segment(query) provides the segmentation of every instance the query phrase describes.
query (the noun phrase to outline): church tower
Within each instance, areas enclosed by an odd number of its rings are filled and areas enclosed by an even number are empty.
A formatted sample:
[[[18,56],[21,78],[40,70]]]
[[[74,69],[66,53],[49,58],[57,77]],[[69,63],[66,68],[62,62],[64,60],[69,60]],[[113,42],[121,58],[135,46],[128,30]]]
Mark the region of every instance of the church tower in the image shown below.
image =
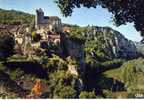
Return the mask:
[[[35,23],[35,27],[36,29],[40,27],[38,26],[43,23],[44,17],[44,13],[41,8],[40,8],[36,10]]]

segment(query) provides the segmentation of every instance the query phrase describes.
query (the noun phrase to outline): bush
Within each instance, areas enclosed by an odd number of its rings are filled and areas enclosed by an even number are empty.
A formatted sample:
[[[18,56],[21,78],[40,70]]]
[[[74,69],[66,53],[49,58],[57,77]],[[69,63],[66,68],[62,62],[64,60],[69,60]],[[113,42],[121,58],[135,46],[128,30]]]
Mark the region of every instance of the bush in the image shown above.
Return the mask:
[[[103,95],[104,93],[105,98],[115,98],[117,97],[113,95],[112,91],[108,90],[103,90]]]
[[[21,97],[18,97],[15,95],[4,93],[0,93],[0,98],[3,99],[16,99],[17,97],[17,99]]]
[[[53,54],[52,58],[48,58],[47,65],[45,67],[48,72],[54,72],[58,70],[67,70],[67,63],[62,59],[58,56],[54,55]]]
[[[111,67],[116,68],[114,67],[119,67],[123,64],[125,60],[121,59],[113,59],[115,60],[106,61],[102,63],[101,64],[105,67]]]
[[[143,85],[144,81],[143,76],[144,78],[144,60],[143,58],[139,58],[139,59],[132,60],[125,63],[123,65],[121,69],[122,77],[123,82],[125,83],[125,87],[127,88],[128,93],[133,93],[131,94],[140,93],[144,93],[143,90],[144,92],[144,87]]]
[[[18,68],[18,69],[15,70],[10,72],[10,75],[11,79],[15,80],[20,78],[20,77],[24,75],[24,71],[22,71],[22,70]]]
[[[49,83],[49,90],[51,94],[51,98],[73,98],[77,95],[77,91],[76,87],[77,87],[78,78],[75,76],[69,73],[66,72],[68,71],[58,71],[53,73],[52,72],[49,76],[49,80],[50,78]]]
[[[91,66],[92,67],[94,67],[100,64],[98,61],[91,56],[89,55],[88,54],[85,58],[85,62]]]
[[[79,98],[84,99],[92,99],[96,98],[95,92],[93,90],[92,92],[82,91],[79,96]]]
[[[0,57],[4,58],[12,55],[14,51],[14,49],[15,41],[13,36],[9,35],[9,33],[1,32],[0,33]]]
[[[76,67],[78,63],[77,62],[74,58],[73,60],[70,56],[66,58],[66,59],[68,63],[68,64],[72,65],[76,65]]]
[[[33,32],[32,33],[32,38],[34,42],[36,42],[40,41],[41,37],[41,35],[36,33],[35,31]]]
[[[0,70],[4,71],[6,68],[0,61]]]
[[[70,98],[68,99],[72,98],[76,98],[76,96],[77,94],[75,89],[71,86],[59,86],[59,85],[55,88],[54,93],[54,97],[52,98],[59,98],[63,99],[62,98],[67,99]]]
[[[70,40],[74,41],[80,44],[86,43],[85,42],[85,38],[82,34],[86,32],[87,30],[88,29],[77,26],[73,26],[72,28],[71,26],[71,31],[72,32],[68,33]]]
[[[14,55],[10,57],[7,59],[10,61],[26,61],[27,57],[25,56],[18,55]]]

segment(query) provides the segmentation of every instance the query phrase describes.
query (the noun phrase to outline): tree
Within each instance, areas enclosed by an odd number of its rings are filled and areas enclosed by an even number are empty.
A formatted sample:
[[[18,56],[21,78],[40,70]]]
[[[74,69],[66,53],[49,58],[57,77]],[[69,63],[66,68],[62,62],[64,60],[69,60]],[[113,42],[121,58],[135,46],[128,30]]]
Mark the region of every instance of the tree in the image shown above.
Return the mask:
[[[54,98],[66,98],[64,99],[69,98],[76,98],[76,94],[77,94],[76,90],[71,86],[57,86],[54,92]]]
[[[134,25],[137,31],[140,31],[142,36],[144,36],[144,27],[143,29],[144,23],[144,10],[143,8],[144,0],[56,0],[57,5],[60,9],[63,15],[67,17],[67,16],[71,16],[72,13],[74,8],[79,8],[83,6],[83,7],[92,8],[96,8],[97,6],[101,6],[103,8],[107,8],[109,12],[111,12],[113,15],[113,20],[116,25],[119,26],[123,24],[130,23],[134,22]]]
[[[49,75],[49,80],[50,78],[49,83],[49,89],[48,89],[50,94],[50,98],[76,98],[77,94],[78,94],[77,91],[77,87],[78,77],[73,75],[69,73],[66,72],[68,71],[59,71],[52,73]]]
[[[13,36],[9,35],[11,34],[6,33],[6,31],[2,31],[2,33],[0,30],[0,57],[4,58],[9,56],[13,54],[15,42]]]
[[[9,25],[14,24],[12,25],[26,24],[32,28],[34,21],[34,15],[33,15],[19,11],[13,10],[8,10],[0,9],[0,17],[1,21],[0,19],[0,24],[11,24]]]
[[[123,66],[121,68],[121,78],[122,80],[125,84],[125,86],[128,92],[129,93],[133,94],[140,93],[142,92],[143,94],[144,88],[143,84],[144,80],[143,78],[144,76],[144,59],[142,58],[137,59],[131,60],[123,64]]]
[[[34,42],[39,42],[41,38],[41,35],[36,33],[34,30],[32,33],[32,38]]]
[[[61,70],[67,70],[68,69],[67,64],[65,61],[58,56],[57,55],[53,55],[52,57],[47,59],[47,63],[45,67],[45,69],[46,69],[48,73],[50,73],[54,72],[58,70],[58,71]]]
[[[90,92],[84,91],[82,91],[79,96],[79,98],[84,99],[91,99],[96,98],[96,96],[94,92],[95,91]]]

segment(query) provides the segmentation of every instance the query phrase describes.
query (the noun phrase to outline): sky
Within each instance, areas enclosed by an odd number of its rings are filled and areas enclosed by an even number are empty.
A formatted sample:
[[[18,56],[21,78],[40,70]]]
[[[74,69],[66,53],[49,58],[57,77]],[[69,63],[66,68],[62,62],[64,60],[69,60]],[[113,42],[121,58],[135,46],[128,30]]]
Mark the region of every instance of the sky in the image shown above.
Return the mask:
[[[26,12],[28,13],[35,14],[35,10],[39,8],[42,8],[46,16],[57,16],[61,18],[63,23],[76,24],[82,26],[92,25],[99,26],[108,26],[120,32],[127,38],[134,41],[139,41],[143,38],[139,35],[141,34],[135,30],[132,23],[128,23],[127,25],[123,25],[118,27],[114,26],[111,18],[112,14],[107,11],[107,10],[100,7],[97,7],[97,9],[92,8],[90,9],[82,7],[83,8],[77,9],[79,8],[74,9],[72,16],[68,17],[63,17],[61,13],[60,14],[60,10],[54,2],[54,0],[0,0],[0,8],[5,9],[12,9]]]

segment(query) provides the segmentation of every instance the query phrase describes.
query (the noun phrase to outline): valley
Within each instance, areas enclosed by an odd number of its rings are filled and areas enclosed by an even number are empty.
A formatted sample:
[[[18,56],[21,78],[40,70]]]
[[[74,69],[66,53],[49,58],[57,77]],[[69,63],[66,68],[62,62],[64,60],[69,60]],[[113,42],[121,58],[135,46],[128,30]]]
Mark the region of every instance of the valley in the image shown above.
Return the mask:
[[[143,77],[144,75],[144,65],[143,50],[144,46],[142,42],[135,42],[127,39],[119,32],[109,27],[89,26],[81,27],[81,26],[62,23],[61,19],[56,16],[44,16],[44,12],[40,9],[36,10],[36,15],[33,15],[13,10],[8,10],[0,9],[0,76],[0,98],[36,98],[34,99],[41,98],[136,98],[134,94],[143,93],[144,89],[143,85],[144,81]]]

